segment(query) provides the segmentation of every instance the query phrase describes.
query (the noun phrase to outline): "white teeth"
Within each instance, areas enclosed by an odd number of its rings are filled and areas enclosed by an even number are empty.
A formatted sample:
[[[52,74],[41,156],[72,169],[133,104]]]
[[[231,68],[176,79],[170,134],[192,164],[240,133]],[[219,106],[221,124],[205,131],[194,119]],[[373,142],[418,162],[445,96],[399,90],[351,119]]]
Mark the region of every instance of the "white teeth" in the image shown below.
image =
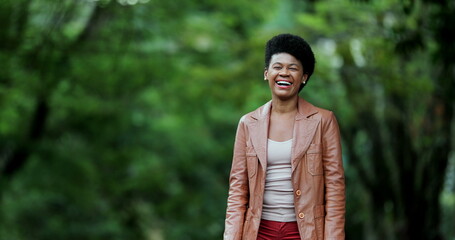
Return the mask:
[[[292,84],[291,83],[286,81],[277,81],[277,84],[280,85],[284,85],[288,86]]]

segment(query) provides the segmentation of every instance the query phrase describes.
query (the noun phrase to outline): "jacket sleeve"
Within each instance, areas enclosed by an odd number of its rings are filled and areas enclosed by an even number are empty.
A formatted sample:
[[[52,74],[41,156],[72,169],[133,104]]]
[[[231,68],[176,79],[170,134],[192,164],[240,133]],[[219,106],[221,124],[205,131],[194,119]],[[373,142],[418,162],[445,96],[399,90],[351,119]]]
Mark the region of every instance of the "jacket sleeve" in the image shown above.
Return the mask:
[[[323,140],[323,160],[325,184],[325,201],[326,209],[324,239],[329,240],[345,240],[345,234],[344,228],[345,224],[345,182],[341,148],[339,127],[336,119],[333,113],[331,111],[325,122],[324,120],[322,142]]]
[[[238,125],[235,141],[232,164],[229,181],[229,192],[228,197],[225,223],[224,240],[241,240],[244,222],[246,207],[248,203],[249,195],[248,178],[246,162],[246,127],[243,121],[244,117],[243,116]]]

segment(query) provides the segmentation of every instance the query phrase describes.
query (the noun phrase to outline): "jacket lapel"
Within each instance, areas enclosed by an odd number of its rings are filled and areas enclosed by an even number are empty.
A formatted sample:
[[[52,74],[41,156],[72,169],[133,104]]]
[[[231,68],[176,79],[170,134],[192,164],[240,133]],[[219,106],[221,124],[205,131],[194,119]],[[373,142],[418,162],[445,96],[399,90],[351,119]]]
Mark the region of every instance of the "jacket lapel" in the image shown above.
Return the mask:
[[[320,119],[312,118],[308,118],[318,112],[317,108],[303,99],[299,97],[298,107],[298,111],[295,118],[293,137],[292,155],[291,159],[292,171],[294,171],[299,161],[307,150],[315,134],[320,121]],[[269,101],[255,112],[251,117],[257,121],[255,121],[249,124],[250,137],[255,151],[264,170],[267,168],[267,146],[269,122],[271,106],[271,101]]]
[[[267,144],[268,134],[269,122],[270,114],[269,114],[271,107],[271,100],[262,106],[264,107],[259,108],[256,112],[252,117],[257,120],[255,122],[251,123],[250,128],[250,136],[254,148],[258,157],[259,161],[265,171],[267,164]]]
[[[298,112],[296,115],[296,120],[294,124],[294,130],[291,163],[292,167],[292,171],[294,171],[299,161],[307,150],[315,134],[320,121],[320,119],[308,118],[318,112],[316,107],[299,97],[298,108]]]

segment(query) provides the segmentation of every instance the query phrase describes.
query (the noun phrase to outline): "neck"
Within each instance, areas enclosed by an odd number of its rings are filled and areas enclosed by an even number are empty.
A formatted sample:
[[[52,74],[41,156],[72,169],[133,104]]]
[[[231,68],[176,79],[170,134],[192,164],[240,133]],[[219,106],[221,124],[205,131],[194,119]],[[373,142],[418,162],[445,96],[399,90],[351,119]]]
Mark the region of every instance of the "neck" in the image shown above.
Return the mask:
[[[272,98],[272,112],[281,113],[279,114],[294,113],[297,111],[298,96],[295,97],[290,99],[284,100],[282,100],[278,98]]]

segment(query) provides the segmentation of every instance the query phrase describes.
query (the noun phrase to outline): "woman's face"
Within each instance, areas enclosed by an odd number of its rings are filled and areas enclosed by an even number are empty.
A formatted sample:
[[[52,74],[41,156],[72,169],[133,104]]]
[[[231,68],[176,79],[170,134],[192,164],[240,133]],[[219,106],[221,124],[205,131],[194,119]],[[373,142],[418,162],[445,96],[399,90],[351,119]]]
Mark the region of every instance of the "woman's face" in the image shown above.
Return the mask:
[[[272,55],[269,66],[265,70],[264,75],[268,82],[272,93],[272,97],[277,97],[280,99],[284,100],[292,98],[298,95],[300,84],[307,79],[308,75],[304,74],[304,70],[301,63],[293,56],[287,53],[278,53],[273,55]]]

